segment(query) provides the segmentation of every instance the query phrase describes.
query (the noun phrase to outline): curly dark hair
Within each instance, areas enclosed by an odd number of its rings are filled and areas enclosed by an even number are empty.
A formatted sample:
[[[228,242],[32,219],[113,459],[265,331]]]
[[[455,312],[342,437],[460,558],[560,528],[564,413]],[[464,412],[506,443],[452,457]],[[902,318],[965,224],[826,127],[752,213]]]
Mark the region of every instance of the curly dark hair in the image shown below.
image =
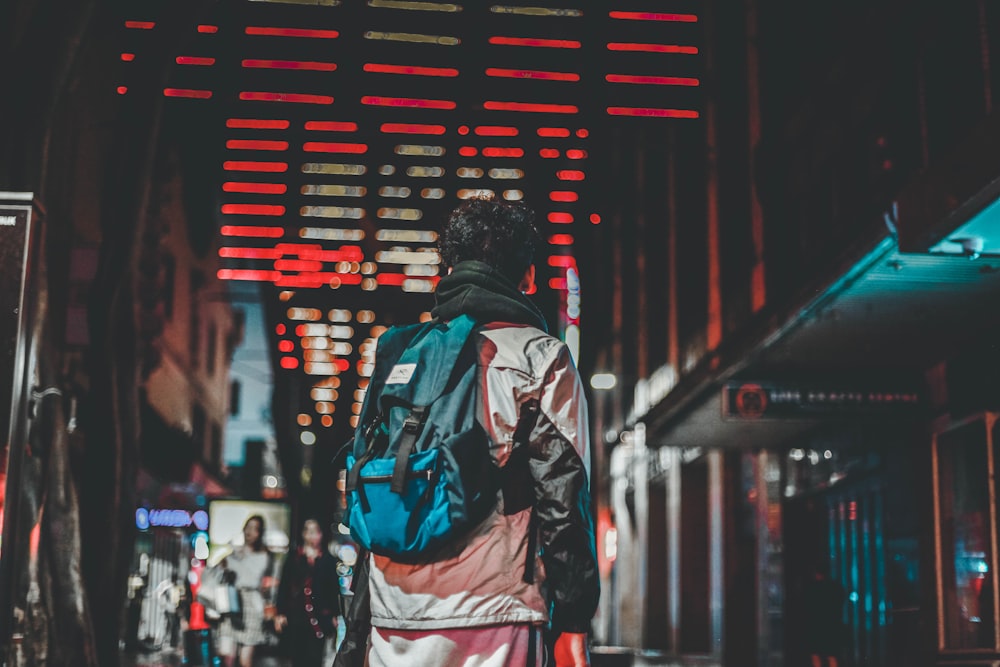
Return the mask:
[[[497,270],[500,274],[517,284],[533,261],[536,249],[540,246],[540,235],[534,223],[535,212],[525,204],[500,200],[493,195],[468,199],[452,211],[441,232],[439,247],[445,267],[453,267],[461,261],[475,260],[485,263]]]

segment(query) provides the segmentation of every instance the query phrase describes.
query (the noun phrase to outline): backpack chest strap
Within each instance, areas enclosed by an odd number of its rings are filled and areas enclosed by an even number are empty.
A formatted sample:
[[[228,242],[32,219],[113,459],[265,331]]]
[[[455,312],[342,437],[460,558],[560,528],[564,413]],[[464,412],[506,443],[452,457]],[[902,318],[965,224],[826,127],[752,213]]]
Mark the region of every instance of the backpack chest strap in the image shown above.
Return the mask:
[[[410,455],[412,454],[417,440],[421,432],[429,410],[429,406],[414,406],[404,420],[398,448],[396,455],[390,488],[393,493],[402,494],[404,490]]]

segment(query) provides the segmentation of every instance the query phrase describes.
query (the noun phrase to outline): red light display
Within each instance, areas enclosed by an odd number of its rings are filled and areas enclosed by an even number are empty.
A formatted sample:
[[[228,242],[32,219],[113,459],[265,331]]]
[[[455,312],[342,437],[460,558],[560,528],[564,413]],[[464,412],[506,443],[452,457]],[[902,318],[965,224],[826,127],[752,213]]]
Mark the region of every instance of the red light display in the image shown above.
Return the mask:
[[[431,67],[367,63],[363,65],[364,72],[408,75],[440,77],[457,77],[459,74],[459,70],[454,68]]]
[[[237,150],[281,151],[288,150],[288,141],[258,140],[227,140],[226,145],[226,149]]]
[[[278,344],[279,351],[285,353],[289,353],[294,351],[294,343],[289,340],[281,340]]]
[[[163,92],[166,97],[202,99],[208,99],[212,97],[212,91],[206,90],[187,89],[165,88]]]
[[[269,259],[273,260],[278,259],[283,256],[282,252],[274,248],[256,248],[234,247],[221,247],[218,253],[219,257],[226,258],[249,259]]]
[[[149,30],[155,28],[155,22],[147,21],[137,21],[132,20],[128,21],[125,21],[125,27],[131,29],[136,29]]]
[[[416,98],[390,97],[373,96],[364,96],[360,99],[362,104],[376,106],[421,108],[447,110],[456,109],[456,103],[449,100],[443,100]]]
[[[587,152],[583,150],[579,149],[570,149],[566,151],[566,157],[573,160],[584,159],[587,157]]]
[[[443,135],[446,131],[445,126],[441,125],[418,124],[402,123],[382,123],[380,130],[384,133],[413,134],[434,135]]]
[[[367,144],[357,143],[329,142],[306,142],[303,146],[303,150],[307,152],[336,153],[362,154],[367,152],[368,148]]]
[[[545,137],[565,138],[570,136],[570,132],[567,128],[549,127],[538,128],[537,132],[538,136]]]
[[[509,46],[518,46],[542,48],[552,48],[575,49],[581,48],[581,42],[574,40],[527,38],[506,37],[500,36],[493,36],[488,39],[489,44]]]
[[[572,245],[574,240],[573,236],[570,234],[554,234],[549,237],[549,243],[553,245]]]
[[[244,204],[224,204],[221,208],[222,214],[241,215],[274,216],[282,216],[285,212],[285,207],[280,205]]]
[[[303,128],[310,131],[324,131],[347,132],[352,132],[357,131],[358,127],[356,123],[352,122],[326,121],[307,121]]]
[[[692,110],[657,108],[614,107],[608,107],[607,111],[609,115],[643,117],[678,118],[699,118],[699,112]]]
[[[647,43],[612,42],[607,44],[607,49],[612,51],[633,52],[662,53],[666,53],[689,54],[693,55],[698,53],[698,47],[678,45]]]
[[[686,14],[659,13],[647,12],[610,11],[609,16],[614,19],[627,20],[652,21],[679,22],[697,22],[698,18],[696,15]]]
[[[523,157],[524,153],[523,149],[517,148],[487,147],[482,149],[482,155],[485,157],[499,157],[516,158]]]
[[[223,163],[224,170],[229,171],[263,172],[270,173],[282,173],[288,171],[288,164],[284,162],[241,161],[227,161]]]
[[[221,280],[253,281],[258,282],[272,282],[281,275],[277,271],[255,270],[233,269],[221,269],[217,271],[217,277]]]
[[[330,96],[306,94],[272,92],[247,91],[240,93],[239,98],[246,101],[287,102],[295,103],[318,104],[328,105],[333,103],[334,98]]]
[[[128,88],[125,86],[119,86],[115,89],[119,95],[123,95],[127,93]]]
[[[557,255],[548,257],[548,263],[550,266],[567,268],[576,266],[576,261],[574,257],[569,255]]]
[[[579,74],[572,73],[532,70],[509,69],[493,68],[486,68],[486,75],[491,77],[506,78],[532,79],[541,80],[568,81],[575,82],[580,80]]]
[[[549,212],[547,218],[549,222],[555,224],[570,224],[575,220],[572,214],[564,212]]]
[[[519,131],[516,127],[502,126],[477,126],[474,131],[477,136],[518,136]]]
[[[120,59],[125,62],[130,62],[134,61],[135,57],[135,53],[121,53]]]
[[[242,129],[287,129],[290,124],[288,120],[258,119],[240,119],[232,118],[227,120],[226,125],[229,128]]]
[[[218,26],[213,25],[202,24],[197,26],[197,32],[205,34],[214,34],[218,32]]]
[[[308,61],[276,60],[244,59],[241,67],[248,68],[320,71],[330,72],[337,70],[336,63]]]
[[[700,86],[699,80],[695,78],[657,76],[643,76],[614,74],[610,74],[605,77],[607,81],[614,83],[645,84],[652,85]]]
[[[287,186],[283,184],[271,183],[235,182],[225,182],[222,189],[226,192],[241,193],[270,194],[284,194],[287,190]]]
[[[552,159],[553,158],[558,158],[560,155],[560,151],[556,149],[548,148],[540,149],[539,153],[542,158]]]
[[[552,201],[563,202],[573,202],[578,200],[578,194],[571,191],[553,191],[549,193],[549,197]]]
[[[233,236],[253,238],[280,238],[284,236],[284,227],[254,226],[243,226],[223,225],[220,230],[221,236]]]
[[[477,155],[478,151],[475,147],[469,146],[463,146],[459,148],[459,154],[464,157],[473,157]]]
[[[299,362],[297,358],[293,357],[282,357],[280,361],[281,367],[287,369],[295,369],[299,367]]]
[[[491,101],[485,101],[483,107],[488,110],[542,113],[558,113],[573,114],[578,113],[579,109],[574,105],[513,102]]]
[[[217,59],[210,57],[177,56],[175,62],[180,65],[210,66],[215,64],[216,60]]]
[[[555,173],[558,179],[566,181],[581,181],[585,179],[585,174],[583,171],[575,170],[560,170]]]
[[[323,30],[294,28],[272,27],[249,26],[245,28],[246,35],[263,36],[298,37],[305,38],[333,39],[339,37],[339,32],[335,30]]]

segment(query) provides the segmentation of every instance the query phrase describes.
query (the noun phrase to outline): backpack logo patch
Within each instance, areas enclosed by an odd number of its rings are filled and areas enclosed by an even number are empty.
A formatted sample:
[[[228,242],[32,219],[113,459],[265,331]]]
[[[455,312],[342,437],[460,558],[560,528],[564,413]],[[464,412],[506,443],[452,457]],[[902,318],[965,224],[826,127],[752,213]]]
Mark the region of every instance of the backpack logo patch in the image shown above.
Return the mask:
[[[386,385],[401,384],[408,384],[412,378],[416,368],[416,363],[398,364],[393,367],[385,383]]]

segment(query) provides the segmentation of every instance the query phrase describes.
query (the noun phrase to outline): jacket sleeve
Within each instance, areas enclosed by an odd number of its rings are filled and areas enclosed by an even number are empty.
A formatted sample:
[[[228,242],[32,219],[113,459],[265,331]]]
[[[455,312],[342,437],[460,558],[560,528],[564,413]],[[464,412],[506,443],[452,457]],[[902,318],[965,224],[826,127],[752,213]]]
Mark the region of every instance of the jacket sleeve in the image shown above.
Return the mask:
[[[600,588],[589,486],[589,428],[586,401],[578,374],[565,346],[561,346],[559,354],[548,370],[541,392],[539,416],[530,438],[530,468],[535,498],[535,517],[539,531],[539,545],[546,576],[546,586],[550,607],[553,632],[588,632],[599,600]]]
[[[362,550],[358,556],[352,583],[353,596],[345,617],[346,631],[332,667],[363,667],[366,662],[368,639],[371,627],[370,595],[368,582],[369,562],[368,553]]]

